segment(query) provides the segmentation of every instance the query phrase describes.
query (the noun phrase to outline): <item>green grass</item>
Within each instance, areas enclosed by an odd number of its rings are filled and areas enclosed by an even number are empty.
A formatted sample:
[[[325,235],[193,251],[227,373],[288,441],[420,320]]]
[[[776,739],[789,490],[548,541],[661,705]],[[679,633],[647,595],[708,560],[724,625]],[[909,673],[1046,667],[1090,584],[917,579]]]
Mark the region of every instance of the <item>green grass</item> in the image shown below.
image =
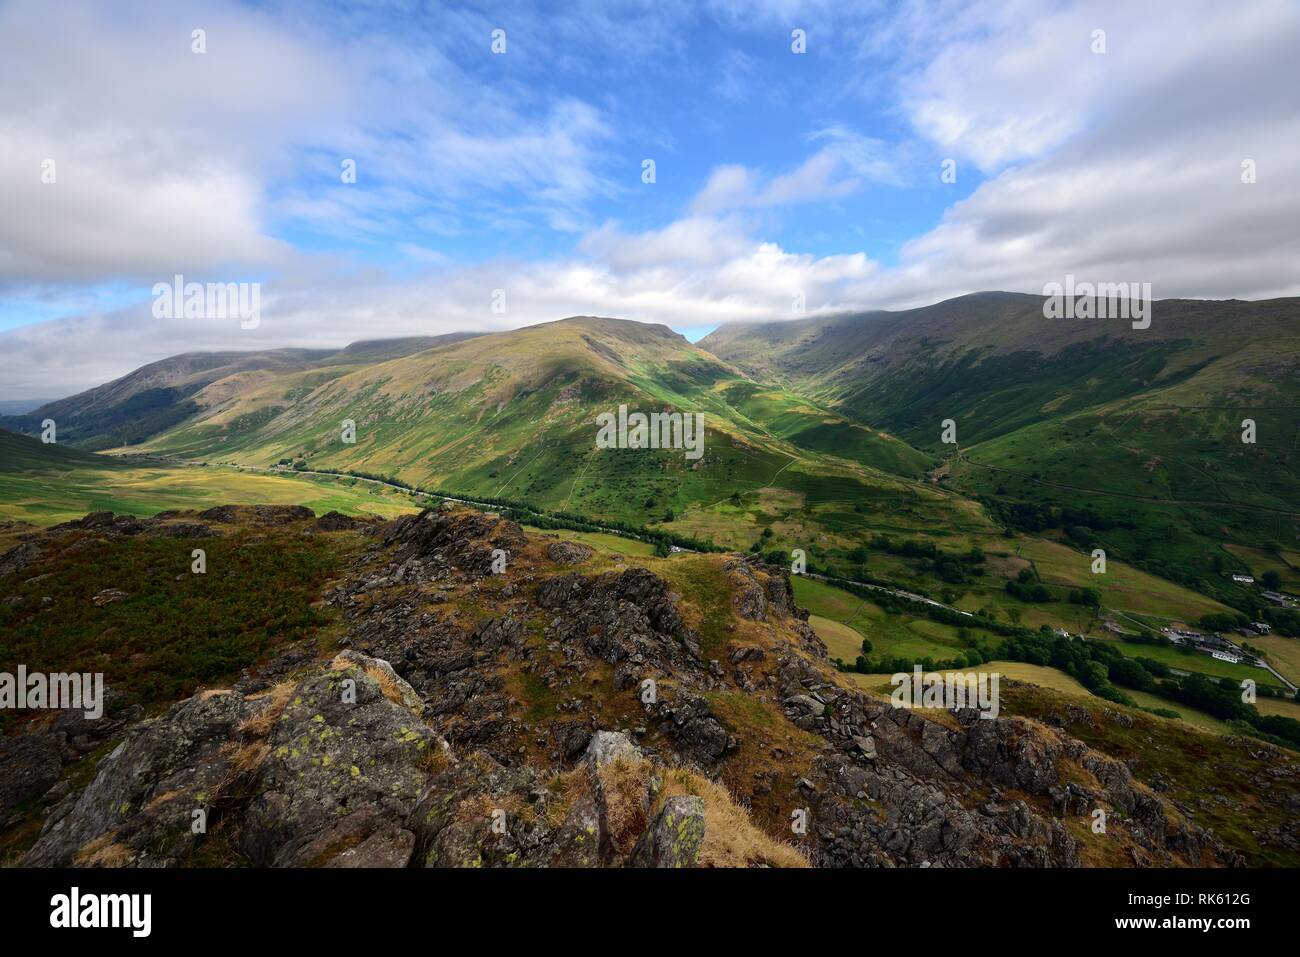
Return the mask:
[[[1277,635],[1251,637],[1245,642],[1263,651],[1271,665],[1280,673],[1291,680],[1295,684],[1300,685],[1300,639]]]
[[[1207,614],[1232,613],[1232,609],[1162,578],[1131,567],[1118,560],[1108,560],[1105,574],[1092,574],[1092,556],[1056,542],[1039,539],[1027,541],[1018,551],[1018,555],[1031,560],[1044,584],[1056,584],[1071,588],[1094,588],[1102,595],[1102,606],[1166,619],[1191,622]]]
[[[679,556],[664,561],[654,569],[657,573],[667,577],[677,592],[700,612],[697,620],[690,623],[700,635],[700,645],[705,659],[722,657],[731,636],[727,626],[732,614],[729,607],[724,611],[712,611],[721,603],[730,603],[731,589],[718,557],[707,556]]]
[[[256,533],[238,532],[228,537],[193,540],[126,538],[107,540],[83,539],[87,544],[38,561],[6,585],[6,594],[20,598],[19,603],[0,605],[0,662],[9,671],[20,662],[34,672],[104,672],[106,684],[146,704],[171,701],[231,676],[287,642],[314,635],[333,621],[333,613],[316,605],[323,584],[337,574],[346,556],[360,549],[360,539],[350,534],[310,535],[259,529]],[[98,607],[91,598],[110,587],[128,593],[125,599]],[[207,574],[191,573],[191,550],[196,547],[206,550]]]
[[[1283,590],[1293,592],[1300,589],[1300,553],[1292,549],[1282,549],[1279,555],[1264,549],[1238,545],[1227,545],[1227,550],[1242,561],[1248,572],[1258,579],[1267,571],[1276,571],[1282,580]]]
[[[975,668],[961,669],[965,672],[988,674],[996,673],[1008,679],[1026,682],[1038,686],[1092,698],[1087,689],[1074,678],[1055,668],[1011,661],[990,661]],[[862,674],[850,673],[849,677],[860,687],[874,692],[888,694],[892,687],[889,674]]]
[[[77,468],[92,467],[107,471],[117,468],[118,462],[112,458],[96,455],[58,442],[48,443],[0,428],[0,475],[36,471],[60,471]]]
[[[851,662],[862,653],[861,648],[863,637],[860,633],[847,625],[816,615],[811,615],[809,622],[816,634],[826,645],[831,658]]]
[[[872,644],[871,657],[901,657],[918,660],[928,657],[941,660],[950,658],[967,647],[958,636],[958,629],[920,615],[888,613],[874,603],[818,580],[795,576],[793,580],[796,602],[813,614],[837,626],[831,639],[819,633],[823,640],[848,653],[837,655],[849,665],[861,654],[861,638],[867,638]],[[972,638],[991,638],[987,633],[979,629],[971,629]],[[859,637],[853,643],[841,628],[848,628]],[[832,648],[832,658],[838,654]]]
[[[1167,709],[1178,713],[1179,718],[1161,718],[1161,720],[1182,721],[1191,726],[1222,735],[1232,735],[1236,734],[1227,723],[1199,710],[1152,693],[1126,688],[1122,690],[1141,706],[1148,709]]]
[[[1283,686],[1268,670],[1243,664],[1234,664],[1194,652],[1185,652],[1176,647],[1160,646],[1135,643],[1119,639],[1103,639],[1114,646],[1127,657],[1146,657],[1163,663],[1174,669],[1217,677],[1227,677],[1235,680],[1248,679],[1253,680],[1259,685]]]
[[[212,466],[173,467],[132,465],[99,456],[88,465],[78,464],[72,468],[0,472],[0,519],[20,520],[44,525],[67,521],[98,510],[148,517],[164,510],[201,509],[220,504],[297,504],[309,506],[319,514],[335,509],[346,514],[368,514],[389,517],[418,508],[408,495],[392,489],[347,479],[319,478],[295,475],[266,475]]]

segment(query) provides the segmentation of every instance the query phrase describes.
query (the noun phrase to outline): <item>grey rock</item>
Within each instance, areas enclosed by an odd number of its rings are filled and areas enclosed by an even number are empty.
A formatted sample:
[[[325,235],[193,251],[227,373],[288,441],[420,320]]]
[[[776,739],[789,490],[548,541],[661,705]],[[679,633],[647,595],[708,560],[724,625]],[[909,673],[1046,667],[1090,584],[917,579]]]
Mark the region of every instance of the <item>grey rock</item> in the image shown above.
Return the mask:
[[[547,546],[547,555],[554,563],[567,565],[580,564],[589,560],[594,553],[594,549],[584,543],[568,541],[557,541]]]
[[[662,809],[640,838],[628,862],[629,866],[651,868],[682,868],[696,866],[705,834],[704,801],[698,796],[675,796],[667,799]]]
[[[31,733],[0,739],[0,826],[4,825],[12,812],[20,805],[45,795],[60,777],[65,759],[68,755],[67,737],[60,733]]]

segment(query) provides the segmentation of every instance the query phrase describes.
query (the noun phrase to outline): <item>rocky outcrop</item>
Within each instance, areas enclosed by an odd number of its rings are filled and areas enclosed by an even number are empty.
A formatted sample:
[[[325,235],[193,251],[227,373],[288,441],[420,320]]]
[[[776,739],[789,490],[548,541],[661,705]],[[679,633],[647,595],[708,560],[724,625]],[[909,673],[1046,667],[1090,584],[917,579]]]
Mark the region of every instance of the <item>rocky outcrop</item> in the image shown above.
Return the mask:
[[[439,759],[447,744],[419,717],[423,708],[413,690],[393,674],[388,664],[354,654],[337,657],[328,670],[310,675],[294,688],[264,743],[265,755],[257,769],[253,796],[243,817],[243,846],[253,863],[274,866],[304,866],[325,863],[355,844],[373,841],[372,848],[413,851],[416,835],[403,825],[424,791],[428,761]]]
[[[431,564],[434,568],[450,566],[478,579],[492,573],[493,551],[499,549],[506,553],[507,559],[527,542],[517,523],[478,512],[454,512],[444,509],[426,509],[418,514],[405,516],[394,521],[383,535],[382,546],[393,548],[392,561],[399,567],[411,561]]]
[[[782,691],[788,714],[800,726],[824,736],[835,748],[822,757],[810,778],[814,788],[805,795],[813,810],[816,864],[836,866],[1005,866],[1078,867],[1083,846],[1064,824],[1071,817],[1090,824],[1095,808],[1113,812],[1136,853],[1154,865],[1200,864],[1207,859],[1235,865],[1241,858],[1201,829],[1186,824],[1132,776],[1127,766],[1047,727],[1022,718],[983,719],[973,708],[952,712],[952,725],[828,683],[824,675],[804,657],[792,653],[780,659]],[[1082,775],[1097,781],[1095,788],[1072,779]]]
[[[314,519],[316,514],[309,507],[294,505],[257,505],[247,506],[225,505],[211,508],[199,512],[197,517],[205,521],[228,524],[247,523],[267,527],[282,526],[293,522]]]
[[[683,661],[700,658],[698,636],[684,624],[668,582],[646,569],[636,568],[589,577],[574,572],[545,579],[537,588],[536,601],[541,608],[556,614],[548,629],[548,635],[561,642],[578,644],[591,654],[611,664],[632,662],[672,673]]]
[[[0,740],[0,827],[8,826],[12,812],[24,803],[40,797],[57,783],[68,755],[68,749],[65,736],[58,734],[25,734]]]
[[[415,833],[403,825],[425,789],[430,762],[440,761],[447,745],[407,704],[419,698],[381,663],[355,654],[312,669],[306,677],[271,694],[247,697],[236,692],[204,693],[177,704],[163,716],[137,724],[99,766],[87,789],[54,808],[25,863],[35,865],[99,864],[161,866],[178,863],[202,838],[208,825],[222,817],[236,822],[242,848],[253,863],[273,866],[406,864],[415,846]]]
[[[103,712],[98,718],[87,718],[83,709],[59,710],[42,728],[0,739],[0,828],[6,826],[20,805],[39,799],[49,802],[58,801],[72,792],[69,784],[60,780],[64,768],[98,748],[132,722],[139,719],[142,709],[137,705],[127,707],[121,694],[111,689],[105,689]]]
[[[594,549],[584,543],[569,541],[559,541],[548,545],[547,554],[551,561],[564,565],[574,565],[584,563],[590,559],[594,553]]]
[[[1092,862],[1088,823],[1098,807],[1108,814],[1115,842],[1135,865],[1234,864],[1238,856],[1134,778],[1130,766],[1092,749],[1059,728],[1015,716],[984,720],[975,711],[914,712],[846,686],[798,607],[785,572],[737,557],[717,558],[725,586],[714,601],[723,622],[705,620],[675,592],[669,578],[639,566],[592,574],[556,567],[590,559],[564,542],[531,543],[516,523],[479,511],[437,508],[371,528],[354,563],[324,596],[344,617],[343,650],[323,660],[309,643],[291,646],[244,672],[229,690],[195,695],[149,721],[115,704],[97,723],[70,712],[0,744],[0,821],[36,804],[50,809],[26,864],[168,866],[191,862],[216,827],[239,860],[262,866],[393,867],[601,866],[684,867],[713,863],[812,863],[822,866],[1073,866]],[[75,792],[63,769],[96,748],[112,748],[83,789]],[[108,536],[135,527],[106,512],[60,534]],[[773,822],[806,811],[808,827],[798,835],[758,832],[744,809]],[[258,517],[243,507],[202,513],[213,524]],[[261,512],[262,522],[303,522],[302,512]],[[298,533],[309,534],[347,526],[328,515]],[[492,569],[498,548],[509,556],[505,574]],[[175,526],[184,514],[141,522]],[[1277,847],[1288,837],[1262,834]]]
[[[257,712],[258,705],[235,694],[200,695],[177,704],[164,715],[133,726],[122,742],[101,762],[91,782],[80,795],[72,795],[54,808],[46,819],[39,839],[23,863],[38,866],[100,865],[164,866],[177,863],[195,844],[194,811],[206,812],[237,772],[229,742],[236,739],[239,725]]]
[[[145,538],[162,538],[195,539],[217,537],[218,533],[206,525],[193,522],[174,522],[165,524],[156,524],[141,530]]]
[[[0,578],[20,572],[38,559],[45,553],[45,548],[34,542],[21,542],[0,555]]]
[[[318,530],[329,532],[371,528],[373,523],[364,519],[345,515],[337,511],[332,510],[317,518],[315,526]]]

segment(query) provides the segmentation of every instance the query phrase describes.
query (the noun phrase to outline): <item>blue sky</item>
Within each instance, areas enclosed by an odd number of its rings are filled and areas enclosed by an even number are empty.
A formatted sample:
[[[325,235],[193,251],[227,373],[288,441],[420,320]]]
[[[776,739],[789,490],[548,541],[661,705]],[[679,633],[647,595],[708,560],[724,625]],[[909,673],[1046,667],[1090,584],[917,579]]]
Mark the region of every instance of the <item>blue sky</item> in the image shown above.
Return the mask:
[[[400,210],[406,215],[379,232],[356,234],[332,217],[327,229],[294,214],[295,200],[336,187],[338,148],[329,142],[304,145],[302,159],[266,189],[271,206],[288,206],[271,225],[276,234],[302,249],[339,252],[380,265],[401,261],[409,245],[430,249],[461,265],[500,256],[549,257],[573,254],[584,232],[612,220],[631,233],[659,228],[681,216],[717,168],[740,165],[758,177],[787,175],[827,150],[858,160],[836,164],[825,194],[806,197],[817,202],[817,216],[774,205],[762,212],[764,236],[780,245],[820,256],[852,251],[893,266],[902,243],[933,225],[946,207],[970,193],[983,179],[974,168],[957,183],[941,184],[938,173],[945,154],[914,136],[881,83],[901,67],[889,50],[869,55],[794,14],[745,28],[743,19],[705,13],[660,18],[633,5],[586,29],[581,12],[556,33],[547,28],[557,22],[532,11],[485,13],[426,5],[401,13],[373,11],[363,24],[378,35],[399,34],[406,51],[432,51],[486,99],[509,98],[520,113],[542,123],[570,108],[582,114],[572,146],[583,153],[584,169],[566,182],[547,183],[545,175],[473,182],[452,208],[440,200],[436,173],[418,182],[392,155],[410,142],[404,116],[371,115],[364,120],[372,139],[348,155],[358,163],[358,192],[413,188]],[[344,26],[324,21],[341,42],[360,27],[351,17]],[[512,128],[487,122],[475,133],[509,138]],[[505,53],[491,54],[490,37],[495,29],[505,30]],[[795,54],[793,30],[806,33],[805,53]],[[655,162],[655,183],[643,183],[643,162]],[[878,78],[850,76],[845,60]],[[543,166],[553,161],[540,152],[524,160]],[[538,197],[539,182],[555,195]]]
[[[73,392],[177,351],[342,345],[361,338],[507,328],[578,314],[612,315],[670,325],[695,337],[723,322],[788,319],[851,309],[908,307],[987,288],[1035,292],[1070,273],[1100,281],[1151,281],[1156,296],[1257,297],[1298,293],[1300,182],[1296,90],[1300,18],[1291,0],[1109,2],[908,0],[858,3],[801,0],[523,3],[177,1],[173,3],[0,0],[0,209],[0,370],[0,399]],[[151,315],[151,287],[180,273],[190,282],[260,282],[263,320],[253,330],[222,320],[160,320]],[[355,162],[356,183],[341,181],[343,161]],[[494,30],[505,30],[505,53],[492,53]],[[793,30],[805,31],[806,53],[793,52]],[[644,160],[655,161],[655,183],[641,181]],[[1248,160],[1260,173],[1248,186],[1240,171]]]

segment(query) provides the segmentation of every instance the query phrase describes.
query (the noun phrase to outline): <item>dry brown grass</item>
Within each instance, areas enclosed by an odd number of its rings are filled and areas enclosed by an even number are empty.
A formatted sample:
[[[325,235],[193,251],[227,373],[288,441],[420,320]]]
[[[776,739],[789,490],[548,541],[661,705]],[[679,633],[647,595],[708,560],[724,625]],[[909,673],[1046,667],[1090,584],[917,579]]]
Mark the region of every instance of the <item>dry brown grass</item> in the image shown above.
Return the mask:
[[[598,771],[605,801],[608,830],[613,848],[618,854],[629,854],[649,823],[649,784],[653,766],[646,760],[620,757],[607,764]]]
[[[230,753],[231,777],[251,772],[260,767],[270,752],[270,745],[264,740],[256,740],[234,747]],[[224,782],[220,790],[225,788]]]
[[[791,868],[805,868],[809,866],[807,859],[797,848],[773,839],[753,824],[747,811],[736,803],[726,788],[694,772],[679,768],[667,771],[661,798],[683,795],[699,796],[704,802],[705,831],[699,857],[699,865],[707,867],[744,867],[761,866]]]
[[[406,707],[400,690],[392,674],[376,665],[368,665],[364,669],[366,675],[376,682],[383,696],[391,702]],[[337,656],[331,661],[330,668],[335,671],[346,671],[358,664],[341,656]]]
[[[255,771],[264,761],[270,752],[270,746],[266,739],[275,723],[284,711],[297,685],[292,681],[284,681],[257,695],[249,696],[249,700],[267,700],[266,705],[254,715],[241,722],[236,729],[242,740],[229,742],[221,750],[230,757],[230,770],[225,780],[215,789],[217,793],[223,793],[240,776]]]
[[[549,790],[558,794],[559,799],[550,803],[547,810],[547,819],[552,827],[558,827],[563,823],[571,808],[591,793],[591,782],[587,767],[582,764],[558,775],[549,782]]]
[[[424,767],[432,776],[440,774],[453,764],[450,748],[444,747],[440,741],[431,742],[424,759]]]
[[[496,811],[504,811],[507,817],[524,816],[525,804],[517,794],[508,794],[497,796],[482,793],[469,796],[458,804],[454,813],[454,818],[458,823],[469,825],[485,821],[490,823]]]
[[[277,684],[260,695],[250,696],[249,700],[269,699],[268,704],[256,714],[242,722],[236,730],[243,736],[253,738],[264,738],[286,707],[297,683],[290,681],[286,681]]]
[[[145,807],[145,811],[151,811],[185,793],[180,790],[169,790],[154,797]]]
[[[391,674],[376,666],[368,666],[365,670],[367,675],[377,683],[383,696],[391,702],[403,707],[405,706],[401,692]]]
[[[79,849],[74,858],[73,865],[80,867],[124,867],[130,864],[133,859],[133,854],[129,848],[115,841],[116,831],[101,835],[88,842]]]

